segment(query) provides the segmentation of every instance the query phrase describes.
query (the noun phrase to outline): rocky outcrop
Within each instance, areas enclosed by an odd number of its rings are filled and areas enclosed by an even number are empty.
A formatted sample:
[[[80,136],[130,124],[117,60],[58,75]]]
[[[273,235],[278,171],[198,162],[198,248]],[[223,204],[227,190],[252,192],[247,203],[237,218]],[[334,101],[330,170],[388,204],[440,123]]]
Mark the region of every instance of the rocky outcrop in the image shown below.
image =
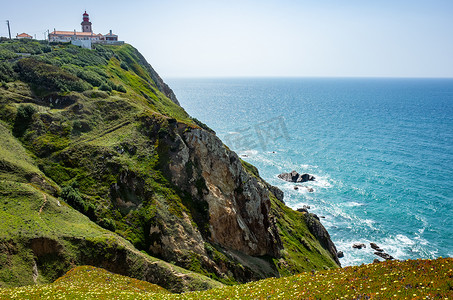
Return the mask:
[[[136,50],[135,49],[136,54],[140,61],[142,65],[146,68],[155,84],[159,91],[161,92],[167,97],[175,103],[175,104],[180,105],[180,104],[176,96],[173,91],[162,79],[159,75],[146,60],[142,55],[141,53]]]
[[[311,213],[306,213],[304,214],[307,226],[310,231],[318,240],[323,247],[328,250],[333,260],[340,266],[341,266],[338,256],[337,250],[334,244],[331,239],[329,234],[325,228],[321,223],[316,215]]]
[[[366,245],[362,243],[354,243],[352,246],[352,248],[357,249],[367,248],[366,247]]]
[[[300,174],[297,172],[293,170],[292,172],[288,173],[282,173],[278,175],[279,178],[286,181],[291,182],[299,183],[301,182],[314,181],[315,179],[316,178],[312,175],[308,174]]]
[[[278,188],[269,184],[266,184],[267,189],[280,201],[283,203],[284,203],[284,192],[282,191]]]
[[[376,251],[379,252],[383,252],[384,250],[380,248],[377,244],[373,243],[370,243],[370,247]]]
[[[253,256],[261,256],[268,255],[274,257],[279,257],[281,242],[275,225],[270,216],[270,206],[269,191],[254,177],[248,174],[244,169],[237,154],[227,149],[216,136],[202,129],[180,128],[179,132],[174,141],[178,150],[171,153],[170,163],[168,167],[173,183],[192,196],[195,200],[206,204],[209,227],[204,234],[206,239],[227,249],[238,251]]]
[[[394,258],[394,257],[386,253],[382,252],[374,252],[374,254],[380,257],[385,259],[386,260],[393,260]]]

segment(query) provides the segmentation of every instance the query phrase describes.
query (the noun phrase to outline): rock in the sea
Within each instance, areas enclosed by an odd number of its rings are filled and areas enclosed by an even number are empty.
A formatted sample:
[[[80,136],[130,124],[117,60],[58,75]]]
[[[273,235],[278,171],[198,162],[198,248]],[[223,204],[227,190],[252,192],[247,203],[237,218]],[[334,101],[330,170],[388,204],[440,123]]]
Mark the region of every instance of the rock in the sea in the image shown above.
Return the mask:
[[[354,243],[352,246],[352,248],[359,249],[366,248],[366,245],[362,243]]]
[[[300,174],[297,172],[293,170],[291,173],[283,173],[278,175],[279,178],[286,181],[291,182],[299,182],[314,181],[315,179],[316,178],[312,175],[308,174]]]
[[[395,258],[390,255],[386,253],[382,252],[374,252],[374,254],[380,257],[385,259],[386,260],[392,260]]]
[[[374,243],[370,243],[371,248],[375,250],[376,251],[381,252],[385,251],[382,249]]]
[[[305,208],[298,208],[297,211],[299,212],[308,213],[308,210]]]
[[[312,192],[314,192],[314,189],[311,187],[306,186],[307,191],[311,193]]]
[[[339,251],[338,253],[337,251],[337,257],[340,258],[344,257],[344,255],[343,251]]]
[[[298,190],[300,188],[298,186],[294,186],[294,190]]]

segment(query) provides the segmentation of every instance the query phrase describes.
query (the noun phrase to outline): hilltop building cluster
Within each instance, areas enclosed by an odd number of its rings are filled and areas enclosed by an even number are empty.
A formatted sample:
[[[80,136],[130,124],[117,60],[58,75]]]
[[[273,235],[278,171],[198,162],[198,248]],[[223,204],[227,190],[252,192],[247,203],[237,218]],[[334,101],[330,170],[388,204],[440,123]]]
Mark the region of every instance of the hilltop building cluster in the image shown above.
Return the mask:
[[[82,28],[82,32],[72,31],[57,31],[56,29],[48,35],[49,42],[70,42],[75,45],[91,49],[92,44],[108,44],[117,45],[124,44],[124,41],[118,41],[118,35],[112,33],[112,29],[108,33],[104,35],[100,33],[97,34],[93,33],[92,26],[92,22],[90,22],[88,13],[85,11],[83,15],[83,19],[81,23]]]

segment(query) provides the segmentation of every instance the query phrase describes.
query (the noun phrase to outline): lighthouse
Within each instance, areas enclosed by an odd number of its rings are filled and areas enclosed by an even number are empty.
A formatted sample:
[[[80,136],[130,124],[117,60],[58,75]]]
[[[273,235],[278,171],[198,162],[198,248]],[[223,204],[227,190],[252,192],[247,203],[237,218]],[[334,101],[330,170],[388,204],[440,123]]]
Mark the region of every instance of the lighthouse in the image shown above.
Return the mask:
[[[92,23],[89,20],[89,15],[85,12],[83,15],[83,20],[81,24],[82,28],[82,32],[88,32],[92,33],[92,26],[91,28]]]

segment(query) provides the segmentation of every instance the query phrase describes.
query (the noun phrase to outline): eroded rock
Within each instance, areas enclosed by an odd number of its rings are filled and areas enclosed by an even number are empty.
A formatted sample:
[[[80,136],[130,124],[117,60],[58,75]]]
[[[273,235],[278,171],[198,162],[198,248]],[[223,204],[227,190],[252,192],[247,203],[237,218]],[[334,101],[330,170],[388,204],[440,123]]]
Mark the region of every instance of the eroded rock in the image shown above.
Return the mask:
[[[298,182],[314,181],[315,179],[316,178],[312,175],[308,174],[300,174],[294,170],[292,172],[288,173],[282,173],[278,175],[279,178],[286,181],[291,182],[300,183]]]
[[[354,243],[352,246],[352,248],[359,249],[366,248],[366,245],[362,243]]]

